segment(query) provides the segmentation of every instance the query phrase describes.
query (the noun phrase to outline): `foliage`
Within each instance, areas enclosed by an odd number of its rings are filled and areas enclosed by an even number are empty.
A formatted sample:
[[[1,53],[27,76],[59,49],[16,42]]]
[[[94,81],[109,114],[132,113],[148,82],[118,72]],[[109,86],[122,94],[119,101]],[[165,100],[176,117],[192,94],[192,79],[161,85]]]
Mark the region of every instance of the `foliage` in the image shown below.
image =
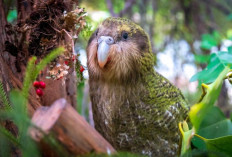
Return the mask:
[[[190,81],[194,81],[199,80],[202,84],[202,82],[206,83],[210,83],[214,81],[221,72],[222,72],[228,65],[230,69],[232,65],[232,53],[231,49],[232,47],[229,47],[227,52],[223,51],[215,52],[217,53],[212,53],[210,56],[210,61],[208,65],[203,71],[199,72],[193,76],[192,77],[190,80]]]
[[[86,40],[88,40],[93,32],[92,24],[90,24],[91,19],[88,17],[86,17],[86,26],[85,24],[84,28],[80,33],[81,37],[82,37]]]
[[[210,50],[212,47],[217,46],[219,45],[221,41],[221,37],[219,33],[216,31],[215,31],[211,34],[204,34],[202,35],[201,48],[203,49]]]
[[[191,147],[190,145],[191,141],[190,143],[192,136],[193,138],[194,132],[194,130],[189,130],[188,125],[186,121],[182,122],[184,123],[179,123],[179,126],[182,137],[182,141],[181,154],[182,154],[190,153],[191,151]]]
[[[10,101],[8,101],[8,99],[4,90],[2,84],[0,84],[0,93],[1,99],[5,106],[5,110],[0,111],[1,119],[2,120],[11,120],[17,126],[18,130],[18,136],[16,137],[10,132],[3,127],[1,125],[0,130],[0,136],[4,136],[3,140],[5,140],[1,142],[1,144],[5,149],[0,153],[4,156],[8,156],[8,152],[4,150],[9,150],[9,141],[14,147],[19,148],[22,152],[23,156],[28,157],[35,156],[33,157],[40,156],[40,154],[36,145],[32,139],[28,135],[28,131],[27,133],[28,128],[32,125],[30,121],[30,119],[26,111],[27,111],[27,103],[29,94],[29,90],[32,83],[36,78],[42,69],[43,70],[46,66],[47,64],[53,60],[59,55],[64,52],[64,48],[57,48],[49,53],[45,58],[41,60],[39,64],[35,65],[36,57],[32,57],[29,61],[27,67],[24,80],[23,85],[22,91],[18,91],[14,90],[10,92]]]
[[[202,88],[203,92],[199,102],[192,106],[189,113],[189,117],[192,125],[192,129],[182,129],[185,127],[183,125],[185,122],[178,124],[183,138],[182,143],[182,147],[181,156],[194,156],[194,154],[199,153],[206,154],[210,156],[220,156],[227,157],[231,156],[232,152],[232,124],[231,119],[227,119],[220,109],[214,105],[219,95],[224,79],[230,80],[231,75],[232,55],[231,47],[229,47],[227,52],[222,51],[216,52],[211,54],[208,66],[203,70],[199,72],[192,77],[190,81],[194,81],[199,80],[200,83],[202,83]],[[221,43],[217,43],[216,40],[212,39],[214,37],[205,36],[202,40],[209,40],[206,45],[206,41],[202,41],[202,46],[203,44],[205,49],[206,47],[211,48],[209,45],[216,46]],[[189,146],[192,144],[192,147]]]
[[[83,108],[82,104],[83,98],[84,92],[83,94],[84,84],[85,86],[84,81],[80,82],[77,86],[77,105],[78,103],[77,109],[78,113],[82,114],[82,106]]]
[[[198,63],[208,63],[210,60],[210,55],[194,55],[194,60]]]
[[[10,110],[1,111],[0,116],[1,114],[1,120],[11,120],[17,126],[18,130],[18,137],[16,137],[10,132],[1,126],[0,129],[0,134],[4,136],[6,140],[2,143],[5,148],[9,147],[9,140],[11,144],[11,145],[22,150],[23,157],[24,156],[39,156],[39,153],[35,144],[33,140],[27,135],[27,130],[30,125],[30,121],[29,117],[25,113],[24,106],[26,106],[25,99],[25,98],[20,91],[11,91],[10,94],[10,102],[8,102],[12,105],[12,109]],[[4,156],[8,153],[3,150],[3,152],[1,152]]]
[[[0,101],[3,105],[4,109],[8,110],[9,109],[11,108],[8,98],[3,86],[2,82],[0,82]]]
[[[33,57],[29,60],[27,68],[27,72],[26,72],[24,81],[22,91],[26,101],[28,98],[29,90],[30,86],[32,83],[37,77],[41,70],[43,70],[46,66],[47,64],[53,60],[59,55],[64,52],[64,48],[60,47],[62,48],[58,48],[52,51],[43,59],[37,64],[39,65],[35,65],[36,59],[36,57]],[[25,107],[24,106],[26,112],[26,105]]]
[[[200,102],[192,106],[189,114],[191,122],[195,126],[196,130],[198,130],[202,121],[207,113],[210,107],[213,106],[219,95],[223,80],[225,76],[229,71],[229,68],[226,68],[219,76],[216,81],[209,85],[203,84],[202,83],[203,93],[202,98]]]

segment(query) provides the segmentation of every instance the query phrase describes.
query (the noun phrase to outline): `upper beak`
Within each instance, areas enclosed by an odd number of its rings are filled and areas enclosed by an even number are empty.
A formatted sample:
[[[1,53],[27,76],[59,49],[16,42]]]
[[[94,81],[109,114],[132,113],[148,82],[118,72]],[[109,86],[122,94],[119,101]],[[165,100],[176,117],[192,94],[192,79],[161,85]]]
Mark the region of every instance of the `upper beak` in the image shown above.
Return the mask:
[[[111,46],[114,42],[114,39],[112,37],[108,36],[101,36],[98,40],[98,48],[97,53],[98,63],[101,68],[103,68],[107,62],[109,54],[110,44]]]

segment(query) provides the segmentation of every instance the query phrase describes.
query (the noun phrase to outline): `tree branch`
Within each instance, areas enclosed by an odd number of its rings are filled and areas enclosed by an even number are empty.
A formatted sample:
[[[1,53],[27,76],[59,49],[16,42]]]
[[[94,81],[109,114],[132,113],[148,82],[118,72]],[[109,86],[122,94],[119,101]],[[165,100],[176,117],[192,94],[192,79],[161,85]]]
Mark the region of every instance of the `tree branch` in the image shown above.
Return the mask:
[[[25,20],[30,14],[32,10],[31,3],[31,1],[29,0],[18,0],[17,3],[18,18],[18,22]]]
[[[135,0],[127,0],[125,3],[124,9],[120,11],[119,16],[120,17],[122,17],[130,8],[131,10],[131,8],[135,2]]]
[[[116,17],[118,17],[118,15],[114,12],[112,2],[111,0],[106,0],[107,6],[110,12],[111,16]]]
[[[0,21],[1,19],[0,26],[0,50],[3,51],[5,46],[4,45],[6,44],[4,44],[7,39],[7,33],[6,35],[5,25],[7,24],[6,17],[5,13],[4,8],[3,0],[0,0]]]

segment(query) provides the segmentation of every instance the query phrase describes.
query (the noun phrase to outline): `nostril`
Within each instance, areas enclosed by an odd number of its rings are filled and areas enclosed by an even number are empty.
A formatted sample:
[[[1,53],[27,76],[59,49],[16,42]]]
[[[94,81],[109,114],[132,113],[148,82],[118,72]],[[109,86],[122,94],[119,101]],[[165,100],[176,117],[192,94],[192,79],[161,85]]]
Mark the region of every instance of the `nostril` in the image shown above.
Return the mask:
[[[112,37],[108,36],[101,36],[98,41],[98,44],[103,41],[104,41],[108,44],[110,45],[114,43],[114,39]]]
[[[112,37],[109,37],[108,40],[109,44],[113,44],[114,41]]]

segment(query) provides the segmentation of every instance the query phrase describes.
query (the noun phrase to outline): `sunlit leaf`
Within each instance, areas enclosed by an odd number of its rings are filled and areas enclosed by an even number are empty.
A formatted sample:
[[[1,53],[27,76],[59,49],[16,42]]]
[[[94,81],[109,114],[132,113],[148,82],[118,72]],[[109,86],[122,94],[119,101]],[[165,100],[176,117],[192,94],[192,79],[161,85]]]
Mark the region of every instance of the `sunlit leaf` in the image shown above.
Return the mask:
[[[231,157],[232,151],[232,138],[231,134],[230,136],[225,136],[217,138],[209,139],[203,137],[199,135],[195,135],[204,142],[208,151],[211,151],[216,153],[211,155],[211,156],[215,156],[215,157],[219,155],[217,154],[221,154],[219,156]]]
[[[194,55],[194,58],[197,63],[208,63],[210,60],[210,55]]]
[[[218,138],[223,136],[232,135],[232,124],[230,120],[226,119],[221,121],[204,128],[200,129],[198,132],[199,135],[205,138],[210,139]],[[192,142],[194,145],[196,147],[200,149],[206,149],[206,146],[204,142],[198,138],[194,137],[192,141]]]
[[[222,136],[229,135],[231,131],[231,122],[227,120],[223,113],[222,112],[218,107],[214,106],[210,108],[207,114],[205,116],[200,126],[198,133],[200,136],[208,138],[214,138]],[[203,141],[196,137],[195,136],[192,140],[192,142],[194,145],[196,147],[200,149],[206,149],[206,147]]]
[[[232,40],[232,29],[228,29],[230,30],[227,30],[227,38],[230,40]]]
[[[214,124],[221,121],[225,120],[226,118],[224,114],[218,107],[214,106],[211,107],[207,110],[209,110],[207,114],[205,116],[200,126],[200,129]]]
[[[224,136],[226,137],[221,137],[219,138],[206,140],[207,149],[210,150],[216,151],[227,154],[229,156],[227,157],[231,157],[232,153],[232,136]]]
[[[179,129],[181,133],[182,137],[181,152],[181,156],[185,156],[186,157],[190,156],[191,152],[191,140],[194,134],[194,129],[189,130],[188,127],[187,123],[184,121],[183,123],[179,123]]]
[[[196,130],[197,132],[205,116],[209,111],[209,109],[213,106],[219,95],[220,91],[224,78],[226,75],[230,70],[227,66],[223,71],[213,83],[209,85],[203,85],[204,90],[206,91],[206,95],[204,95],[203,99],[198,103],[192,106],[190,111],[189,113],[190,119],[192,123]]]
[[[208,50],[209,50],[213,47],[218,45],[218,43],[216,39],[210,34],[206,34],[202,35],[201,49],[202,48]]]
[[[232,52],[230,51],[228,52],[220,51],[217,53],[212,53],[210,57],[210,62],[207,67],[203,70],[194,75],[190,80],[190,82],[192,82],[198,80],[201,82],[199,83],[210,83],[214,81],[218,76],[225,68],[226,66],[230,66],[231,68],[232,62]]]

